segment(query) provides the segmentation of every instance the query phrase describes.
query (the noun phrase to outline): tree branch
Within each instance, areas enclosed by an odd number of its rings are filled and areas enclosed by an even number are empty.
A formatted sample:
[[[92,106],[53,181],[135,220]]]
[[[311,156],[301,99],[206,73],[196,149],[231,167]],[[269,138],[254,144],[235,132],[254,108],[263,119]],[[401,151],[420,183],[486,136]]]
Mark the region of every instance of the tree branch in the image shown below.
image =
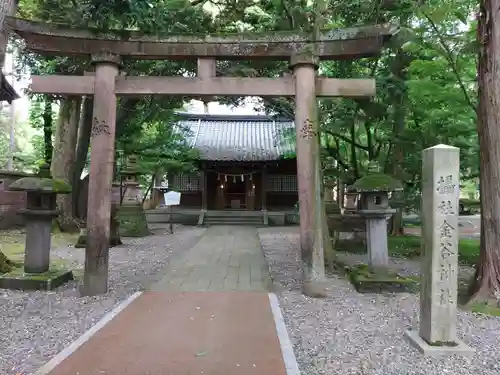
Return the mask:
[[[447,59],[452,69],[453,73],[456,77],[458,83],[466,101],[471,108],[477,113],[477,107],[472,101],[462,80],[458,71],[458,68],[453,58],[453,54],[443,37],[440,33],[438,28],[434,21],[422,10],[422,13],[429,23],[430,23],[431,27],[436,34],[441,45],[445,51],[447,56]]]
[[[339,134],[329,130],[323,130],[323,132],[332,136],[340,139],[356,147],[365,151],[369,152],[369,148],[366,146],[362,145],[358,143],[354,140],[341,134]]]

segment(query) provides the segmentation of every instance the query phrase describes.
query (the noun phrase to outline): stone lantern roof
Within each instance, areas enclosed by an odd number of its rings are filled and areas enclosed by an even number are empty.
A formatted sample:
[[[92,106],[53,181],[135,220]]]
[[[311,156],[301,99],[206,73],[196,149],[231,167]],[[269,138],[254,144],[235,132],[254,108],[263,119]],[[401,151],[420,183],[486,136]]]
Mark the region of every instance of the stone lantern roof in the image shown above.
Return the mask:
[[[403,185],[400,181],[389,175],[376,172],[378,173],[370,173],[359,179],[351,186],[349,190],[360,193],[367,192],[382,192],[403,191]]]
[[[55,179],[51,178],[49,166],[45,164],[40,167],[38,176],[26,177],[21,178],[13,182],[9,187],[10,190],[15,191],[37,192],[47,194],[66,194],[71,192],[71,186],[65,180]]]

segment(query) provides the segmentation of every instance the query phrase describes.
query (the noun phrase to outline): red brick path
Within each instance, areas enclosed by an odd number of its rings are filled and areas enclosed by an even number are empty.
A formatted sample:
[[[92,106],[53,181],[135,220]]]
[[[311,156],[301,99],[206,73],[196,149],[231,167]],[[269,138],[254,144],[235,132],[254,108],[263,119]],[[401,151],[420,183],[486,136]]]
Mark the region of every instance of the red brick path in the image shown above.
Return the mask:
[[[286,372],[267,293],[261,292],[151,292],[141,295],[48,375],[201,375],[285,375]]]

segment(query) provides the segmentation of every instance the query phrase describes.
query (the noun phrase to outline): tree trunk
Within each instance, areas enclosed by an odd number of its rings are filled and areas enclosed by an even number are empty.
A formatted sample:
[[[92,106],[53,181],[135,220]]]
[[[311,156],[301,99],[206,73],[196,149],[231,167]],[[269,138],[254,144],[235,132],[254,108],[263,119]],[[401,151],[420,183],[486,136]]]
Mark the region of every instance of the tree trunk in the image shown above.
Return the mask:
[[[45,162],[50,166],[52,161],[53,145],[52,146],[53,124],[53,118],[52,107],[53,99],[48,94],[45,98],[44,111],[42,116],[43,118],[43,123],[44,145],[44,156]]]
[[[7,46],[8,38],[8,31],[5,24],[5,16],[11,16],[15,14],[17,5],[15,0],[2,0],[0,3],[0,71],[2,70],[4,65]]]
[[[500,142],[500,88],[500,20],[498,12],[500,5],[500,0],[481,0],[480,7],[478,30],[479,53],[478,60],[478,91],[479,101],[477,115],[477,125],[480,148],[481,235],[480,256],[476,269],[476,274],[470,289],[471,300],[487,300],[494,297],[500,290],[500,150],[498,146]]]
[[[151,196],[152,198],[152,208],[157,208],[160,203],[162,199],[162,194],[160,190],[156,189],[154,189]],[[154,182],[155,186],[159,187],[161,184],[164,176],[164,172],[162,167],[159,167],[157,171],[155,173]]]
[[[15,0],[4,0],[0,2],[0,71],[2,70],[4,65],[8,39],[8,31],[5,26],[5,17],[7,16],[14,15],[16,10],[16,5],[17,5]],[[0,250],[0,273],[4,273],[10,271],[12,267],[12,263]]]
[[[86,210],[83,212],[79,212],[78,203],[80,199],[80,195],[82,190],[81,177],[87,159],[90,142],[90,138],[92,126],[93,98],[91,97],[85,97],[83,100],[83,104],[81,112],[77,141],[75,160],[73,168],[72,187],[73,216],[81,219],[86,216]]]
[[[405,181],[404,172],[404,145],[402,141],[402,135],[405,130],[406,108],[407,95],[406,84],[407,76],[406,71],[410,62],[411,61],[403,50],[399,48],[392,64],[392,72],[400,83],[399,87],[394,87],[392,96],[394,109],[393,141],[392,164],[392,173],[394,177],[402,181]],[[403,216],[404,202],[404,192],[393,192],[393,199],[399,203],[396,212],[390,220],[390,234],[395,236],[404,234]],[[400,20],[402,25],[406,25],[407,19]]]
[[[81,97],[70,97],[62,100],[60,105],[56,131],[55,142],[52,159],[52,164],[51,168],[53,177],[59,179],[64,180],[71,184],[73,181],[73,166],[75,162],[75,152],[80,115],[81,105]],[[57,202],[59,213],[58,222],[61,230],[65,232],[79,231],[79,226],[73,215],[73,203],[72,194],[65,194],[57,196]]]

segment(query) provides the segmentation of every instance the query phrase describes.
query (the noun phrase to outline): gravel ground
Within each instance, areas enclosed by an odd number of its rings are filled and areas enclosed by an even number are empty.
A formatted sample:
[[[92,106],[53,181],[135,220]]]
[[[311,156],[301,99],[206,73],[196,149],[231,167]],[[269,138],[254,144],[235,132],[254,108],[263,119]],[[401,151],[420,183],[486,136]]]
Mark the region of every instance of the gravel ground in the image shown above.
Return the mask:
[[[458,336],[477,351],[472,359],[456,357],[441,359],[425,359],[405,340],[404,333],[407,329],[418,329],[419,319],[419,306],[418,295],[404,293],[393,295],[358,294],[344,278],[333,276],[328,279],[330,286],[328,299],[314,299],[302,296],[300,292],[300,255],[298,230],[294,228],[260,229],[261,242],[274,280],[282,285],[284,290],[280,294],[280,302],[302,375],[333,375],[337,374],[382,375],[471,375],[500,375],[500,363],[498,356],[500,345],[500,319],[462,311],[458,312]],[[403,267],[411,267],[406,262]]]
[[[0,289],[0,375],[31,374],[42,365],[93,326],[108,312],[135,292],[147,288],[150,284],[163,276],[161,272],[172,254],[194,245],[205,229],[199,228],[176,226],[174,235],[167,234],[166,230],[159,228],[152,230],[156,235],[137,239],[126,238],[123,245],[110,249],[109,293],[103,296],[82,298],[78,296],[77,282],[71,282],[53,292],[36,292],[24,293]],[[84,262],[84,250],[66,247],[53,250],[52,254],[66,260],[76,268],[82,269]]]

